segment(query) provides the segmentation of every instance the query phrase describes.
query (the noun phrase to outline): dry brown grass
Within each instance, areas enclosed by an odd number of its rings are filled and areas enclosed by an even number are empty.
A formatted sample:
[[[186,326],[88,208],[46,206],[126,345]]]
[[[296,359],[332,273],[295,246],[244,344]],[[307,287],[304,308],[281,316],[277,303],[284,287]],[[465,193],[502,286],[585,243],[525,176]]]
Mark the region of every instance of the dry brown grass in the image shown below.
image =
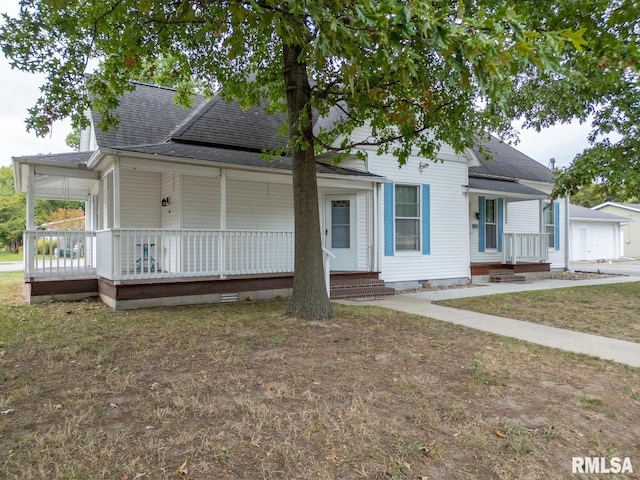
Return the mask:
[[[0,305],[0,477],[12,479],[256,479],[388,479],[569,478],[572,456],[611,455],[631,456],[636,471],[640,470],[640,426],[638,422],[640,370],[531,345],[439,322],[376,308],[336,306],[338,317],[328,323],[306,322],[283,316],[284,302],[274,302],[115,312],[94,301],[36,306]]]
[[[534,291],[441,301],[436,303],[452,307],[543,324],[603,336],[640,343],[640,283],[636,282],[561,289]]]

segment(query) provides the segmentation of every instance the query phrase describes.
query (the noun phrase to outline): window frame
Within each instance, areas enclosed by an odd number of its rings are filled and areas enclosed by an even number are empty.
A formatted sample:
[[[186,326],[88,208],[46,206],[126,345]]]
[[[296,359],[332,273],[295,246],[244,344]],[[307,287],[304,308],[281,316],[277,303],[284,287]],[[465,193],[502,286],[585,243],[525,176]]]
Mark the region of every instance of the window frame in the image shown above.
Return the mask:
[[[498,213],[499,203],[497,198],[485,198],[484,226],[485,232],[484,231],[485,239],[485,250],[492,250],[490,251],[498,250],[498,219],[499,211]],[[488,241],[490,237],[488,234],[488,227],[493,227],[494,233],[492,237],[494,240],[494,244],[490,246]],[[490,202],[493,206],[493,222],[488,222],[488,209]]]
[[[548,234],[549,239],[549,243],[548,248],[552,249],[556,249],[556,226],[555,222],[556,216],[555,207],[555,202],[548,200],[543,200],[542,205],[542,225],[541,225],[543,233]],[[551,223],[547,223],[547,212],[549,212]],[[549,226],[552,229],[549,232]]]
[[[423,232],[422,219],[423,210],[422,199],[422,186],[414,184],[400,183],[394,185],[393,219],[394,235],[394,252],[401,254],[415,254],[422,253]],[[416,203],[411,205],[416,205],[416,216],[401,216],[397,215],[398,199],[398,188],[409,187],[415,189],[416,195]],[[399,248],[399,235],[398,220],[405,220],[416,221],[416,243],[415,248]],[[402,202],[406,205],[408,203]]]

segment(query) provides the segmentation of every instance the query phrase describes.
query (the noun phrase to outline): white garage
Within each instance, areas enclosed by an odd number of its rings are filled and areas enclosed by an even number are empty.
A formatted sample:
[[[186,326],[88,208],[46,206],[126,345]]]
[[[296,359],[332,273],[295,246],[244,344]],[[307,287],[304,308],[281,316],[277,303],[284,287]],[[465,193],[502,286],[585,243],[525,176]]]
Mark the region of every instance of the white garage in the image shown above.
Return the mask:
[[[628,219],[579,206],[570,205],[571,244],[570,253],[571,261],[610,259],[617,259],[623,256],[623,240],[620,227],[621,223],[627,223]]]

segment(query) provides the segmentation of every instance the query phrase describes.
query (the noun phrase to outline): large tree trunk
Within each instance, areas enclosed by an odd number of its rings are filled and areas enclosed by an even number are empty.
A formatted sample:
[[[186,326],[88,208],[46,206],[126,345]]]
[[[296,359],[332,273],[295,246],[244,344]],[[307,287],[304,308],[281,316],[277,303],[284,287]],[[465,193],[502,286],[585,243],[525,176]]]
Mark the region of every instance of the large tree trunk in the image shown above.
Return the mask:
[[[293,294],[288,307],[288,314],[298,317],[309,319],[327,319],[333,317],[333,310],[325,288],[316,174],[312,124],[312,112],[310,104],[311,91],[306,66],[299,61],[300,46],[284,45],[283,50],[286,91],[290,130],[290,134],[293,141],[293,188],[295,235],[295,250]]]

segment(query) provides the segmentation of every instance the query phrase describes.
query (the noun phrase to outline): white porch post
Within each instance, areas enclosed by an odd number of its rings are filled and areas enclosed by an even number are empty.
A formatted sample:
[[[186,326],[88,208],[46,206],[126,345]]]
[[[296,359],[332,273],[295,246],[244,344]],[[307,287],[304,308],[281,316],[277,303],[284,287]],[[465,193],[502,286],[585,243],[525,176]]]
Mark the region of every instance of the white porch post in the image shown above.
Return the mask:
[[[27,190],[26,201],[26,228],[28,232],[35,230],[35,168],[33,165],[29,165],[28,170]],[[27,276],[31,276],[34,271],[34,258],[37,246],[36,243],[35,236],[30,234],[24,239],[24,254],[25,272]]]
[[[226,270],[225,262],[226,240],[226,236],[224,232],[227,228],[227,175],[226,170],[221,168],[220,172],[220,227],[221,233],[219,245],[219,268],[221,272],[221,278],[226,278],[225,272]]]
[[[379,183],[374,183],[372,192],[373,202],[373,210],[372,214],[373,218],[372,233],[372,241],[373,245],[372,250],[372,270],[377,272],[379,269],[379,259],[378,255],[379,251],[379,239],[378,235],[379,225],[379,217],[378,219],[379,211]]]
[[[27,189],[26,208],[26,226],[27,230],[35,230],[35,167],[29,164]]]
[[[121,212],[120,203],[120,159],[116,157],[113,162],[113,210],[114,208],[113,216],[113,228],[117,229],[121,228],[121,221],[120,216]]]

